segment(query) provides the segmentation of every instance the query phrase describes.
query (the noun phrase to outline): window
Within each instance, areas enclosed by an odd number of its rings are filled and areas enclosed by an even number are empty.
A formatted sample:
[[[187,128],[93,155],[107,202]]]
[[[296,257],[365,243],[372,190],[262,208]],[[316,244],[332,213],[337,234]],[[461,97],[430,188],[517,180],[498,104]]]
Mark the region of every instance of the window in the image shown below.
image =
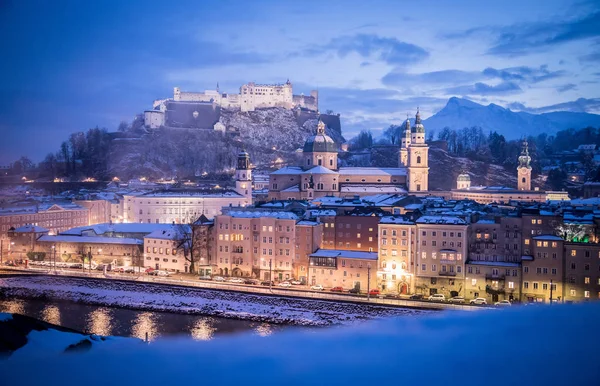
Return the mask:
[[[548,285],[547,283],[543,283],[542,285],[542,289],[544,290],[548,290]]]
[[[533,284],[533,289],[536,290],[538,289],[538,284],[539,283],[535,282]]]
[[[431,270],[432,272],[436,272],[437,270],[436,264],[432,264]]]
[[[426,270],[426,265],[424,264],[422,264],[421,269],[424,273]]]
[[[572,250],[571,251],[571,256],[576,256],[577,255],[577,251],[574,249]]]
[[[529,271],[529,267],[525,266],[527,267],[523,267],[523,271],[524,273],[528,273]]]
[[[526,282],[523,282],[524,289],[528,289],[529,287],[529,282],[525,281]]]
[[[576,290],[572,289],[570,291],[570,295],[574,297],[576,296]]]
[[[557,273],[557,269],[556,268],[552,268],[551,270],[551,274],[554,275],[558,274]]]
[[[590,277],[585,277],[584,280],[584,284],[590,284]]]
[[[590,291],[584,291],[584,296],[585,298],[589,298],[590,296]]]
[[[508,282],[508,288],[510,289],[514,289],[514,282]]]

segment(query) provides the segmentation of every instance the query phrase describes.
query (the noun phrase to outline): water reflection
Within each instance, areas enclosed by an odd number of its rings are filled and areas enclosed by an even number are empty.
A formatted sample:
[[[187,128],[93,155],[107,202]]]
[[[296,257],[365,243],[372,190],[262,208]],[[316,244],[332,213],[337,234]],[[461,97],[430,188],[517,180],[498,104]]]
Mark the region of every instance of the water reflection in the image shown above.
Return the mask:
[[[273,329],[272,325],[265,323],[263,323],[256,326],[255,330],[257,334],[263,337],[265,337],[269,336],[273,333]]]
[[[216,329],[213,325],[213,321],[208,318],[203,318],[197,320],[194,325],[191,326],[190,330],[193,340],[211,340]]]
[[[4,312],[16,314],[25,314],[25,301],[16,299],[4,302],[5,304],[5,311],[2,312]]]
[[[156,316],[149,312],[141,312],[136,318],[133,322],[131,336],[139,338],[144,340],[147,338],[149,342],[154,340],[158,337],[158,333],[156,320]]]
[[[101,307],[96,309],[89,313],[87,320],[86,327],[86,332],[98,335],[111,335],[112,329],[112,319],[111,310],[105,307]]]
[[[53,305],[48,305],[46,306],[45,306],[41,313],[41,319],[48,323],[54,324],[57,325],[61,325],[61,316],[59,308]]]

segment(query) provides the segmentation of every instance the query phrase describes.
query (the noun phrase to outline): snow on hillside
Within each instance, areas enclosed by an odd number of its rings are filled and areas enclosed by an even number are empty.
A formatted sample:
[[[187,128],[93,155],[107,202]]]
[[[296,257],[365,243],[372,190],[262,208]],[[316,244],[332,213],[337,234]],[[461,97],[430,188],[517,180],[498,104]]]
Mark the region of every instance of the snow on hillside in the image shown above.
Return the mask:
[[[158,340],[147,345],[124,339],[117,345],[97,345],[85,353],[68,355],[57,355],[39,348],[30,350],[27,355],[14,355],[0,362],[3,385],[43,385],[80,386],[141,384],[156,385],[203,384],[242,385],[266,384],[275,385],[404,385],[544,385],[597,385],[600,378],[597,344],[600,340],[597,322],[600,318],[600,303],[588,303],[575,305],[527,306],[477,313],[451,312],[431,314],[416,318],[395,318],[347,327],[312,330],[290,329],[274,336],[264,337],[248,334],[233,335],[216,340],[200,342],[178,338]]]
[[[525,112],[515,112],[494,104],[484,106],[468,100],[455,97],[451,97],[444,108],[424,121],[426,129],[439,131],[445,127],[458,130],[467,127],[477,126],[482,128],[484,132],[495,131],[503,135],[508,139],[516,139],[524,135],[537,135],[541,133],[553,134],[560,130],[571,128],[600,127],[600,115],[577,112],[555,112],[539,114],[533,114]]]
[[[6,296],[29,298],[46,298],[79,302],[87,304],[131,308],[143,310],[163,311],[224,317],[263,322],[318,326],[353,323],[362,320],[382,317],[423,314],[431,311],[387,307],[372,305],[332,302],[316,300],[295,299],[273,296],[263,296],[244,293],[148,284],[70,278],[40,277],[16,277],[0,279],[0,293]]]

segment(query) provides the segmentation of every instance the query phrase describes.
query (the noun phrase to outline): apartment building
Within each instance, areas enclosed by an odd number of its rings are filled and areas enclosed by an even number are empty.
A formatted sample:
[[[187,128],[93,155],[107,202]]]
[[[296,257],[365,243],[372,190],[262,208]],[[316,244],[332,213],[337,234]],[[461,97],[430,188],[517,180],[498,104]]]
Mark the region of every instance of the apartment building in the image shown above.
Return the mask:
[[[565,302],[597,300],[600,299],[600,244],[565,242],[564,247],[565,271],[564,298]]]
[[[375,273],[378,258],[377,253],[373,252],[321,249],[310,255],[309,272],[309,284],[313,285],[318,284],[328,287],[341,287],[346,291],[355,288],[361,292],[366,292],[371,288],[377,288]]]
[[[186,259],[186,255],[183,244],[187,237],[182,230],[176,226],[169,229],[156,230],[145,236],[143,241],[144,249],[144,267],[148,268],[177,271],[178,272],[189,272],[190,263],[189,259]]]
[[[487,261],[471,260],[466,263],[465,286],[464,296],[469,299],[483,297],[491,304],[502,300],[517,301],[521,299],[521,284],[522,278],[521,264],[516,262],[507,262]]]
[[[294,277],[305,283],[309,283],[308,276],[309,272],[308,271],[310,255],[315,252],[322,242],[323,232],[323,223],[315,221],[301,220],[296,223],[296,246],[295,257],[293,266],[294,270]]]
[[[414,273],[415,267],[415,251],[416,229],[415,222],[406,217],[398,216],[383,216],[378,226],[379,239],[378,256],[377,279],[378,287],[383,291],[394,293],[403,294],[413,293],[416,285]]]
[[[469,240],[469,261],[500,262],[511,262],[515,263],[520,262],[522,254],[522,218],[515,216],[509,216],[503,217],[497,216],[492,219],[482,219],[470,225]]]
[[[294,277],[294,266],[296,251],[296,224],[298,216],[290,212],[241,211],[230,211],[225,215],[216,216],[214,225],[215,237],[215,260],[216,270],[213,274],[232,276],[254,277],[266,280],[284,280]]]
[[[468,226],[467,222],[461,218],[454,216],[431,216],[425,215],[416,220],[416,267],[415,271],[416,279],[416,292],[427,294],[443,293],[448,297],[464,295],[465,262],[467,258]]]
[[[376,252],[378,247],[378,233],[377,229],[380,218],[380,215],[373,212],[363,212],[355,211],[354,213],[341,215],[322,216],[321,220],[324,224],[321,248],[326,249]]]
[[[523,278],[522,289],[522,300],[526,302],[540,302],[559,301],[564,300],[563,280],[564,274],[564,261],[563,254],[564,240],[558,236],[550,235],[539,235],[531,238],[529,249],[532,255],[524,255],[522,262],[522,274]]]

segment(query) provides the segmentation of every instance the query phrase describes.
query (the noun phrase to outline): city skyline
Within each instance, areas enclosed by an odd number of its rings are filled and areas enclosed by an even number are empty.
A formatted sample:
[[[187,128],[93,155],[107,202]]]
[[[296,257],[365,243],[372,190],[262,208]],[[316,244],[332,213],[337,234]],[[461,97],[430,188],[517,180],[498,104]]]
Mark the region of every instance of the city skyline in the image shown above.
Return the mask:
[[[70,133],[98,126],[114,131],[121,120],[131,121],[135,115],[152,106],[152,100],[171,96],[174,85],[190,91],[213,89],[218,81],[222,90],[234,93],[245,82],[271,83],[292,80],[295,90],[306,93],[318,87],[321,108],[341,113],[343,132],[348,139],[362,129],[371,129],[376,134],[391,123],[399,123],[419,105],[425,119],[444,106],[450,96],[466,97],[482,104],[494,103],[521,111],[542,112],[556,109],[597,113],[600,105],[595,89],[600,76],[593,66],[600,60],[599,31],[594,26],[600,21],[600,9],[594,1],[546,1],[543,8],[531,3],[507,2],[489,4],[467,1],[458,7],[432,1],[421,4],[356,3],[278,3],[263,1],[250,4],[231,1],[208,6],[191,3],[165,4],[95,4],[63,2],[60,8],[50,4],[7,3],[0,7],[1,28],[6,37],[19,33],[0,43],[9,60],[3,73],[0,111],[5,148],[0,160],[4,165],[25,154],[38,163],[49,152],[55,152]]]

